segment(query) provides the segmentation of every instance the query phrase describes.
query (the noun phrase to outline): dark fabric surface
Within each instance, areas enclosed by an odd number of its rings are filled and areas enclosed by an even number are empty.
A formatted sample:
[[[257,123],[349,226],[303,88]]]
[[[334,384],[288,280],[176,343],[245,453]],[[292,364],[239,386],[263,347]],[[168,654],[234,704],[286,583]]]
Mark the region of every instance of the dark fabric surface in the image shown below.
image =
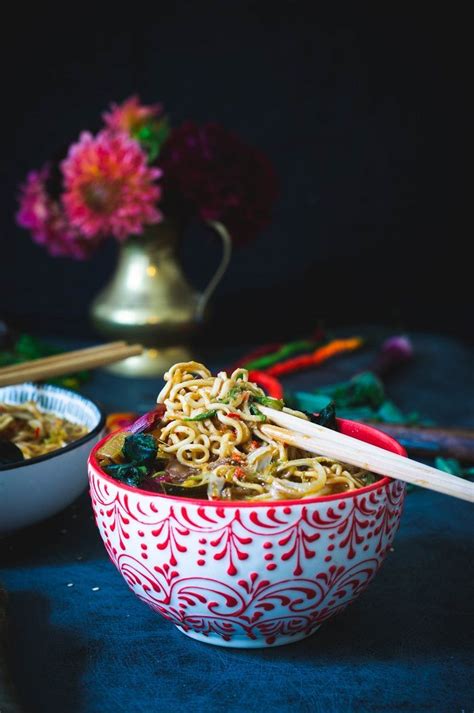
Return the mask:
[[[94,524],[87,494],[54,519],[2,540],[0,579],[10,594],[10,656],[14,681],[26,711],[73,713],[160,711],[285,711],[291,709],[309,713],[384,711],[472,711],[474,704],[472,632],[474,618],[472,546],[474,533],[471,504],[418,489],[409,495],[394,549],[378,576],[358,601],[305,641],[274,649],[249,651],[219,648],[190,640],[135,598],[108,559]],[[416,360],[390,378],[387,391],[402,408],[418,411],[444,425],[474,426],[472,407],[472,353],[459,343],[445,337],[415,334]],[[160,385],[152,381],[126,381],[98,372],[86,388],[110,410],[150,407]],[[287,385],[310,388],[351,374],[370,363],[370,350],[348,358],[342,357],[316,371],[286,381]],[[212,367],[227,365],[231,355],[209,355]]]

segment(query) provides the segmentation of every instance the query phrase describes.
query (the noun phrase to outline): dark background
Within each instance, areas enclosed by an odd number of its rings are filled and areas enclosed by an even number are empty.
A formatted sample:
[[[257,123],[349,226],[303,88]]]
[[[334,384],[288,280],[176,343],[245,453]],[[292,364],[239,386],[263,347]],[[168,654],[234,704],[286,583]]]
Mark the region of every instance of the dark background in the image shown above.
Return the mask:
[[[97,10],[20,10],[23,16],[3,27],[2,47],[4,80],[1,213],[1,291],[0,316],[19,328],[51,334],[89,335],[87,305],[112,272],[116,246],[110,241],[90,263],[51,258],[14,224],[17,187],[29,170],[42,165],[60,145],[74,141],[82,129],[97,130],[102,110],[136,92],[147,102],[162,101],[174,124],[188,118],[219,121],[265,151],[274,161],[283,189],[271,227],[252,245],[236,250],[231,267],[214,300],[213,320],[202,338],[230,342],[236,340],[236,331],[220,327],[225,316],[247,315],[238,320],[246,341],[305,335],[320,321],[328,327],[375,321],[397,329],[427,329],[470,339],[470,268],[465,245],[471,234],[467,205],[462,196],[466,130],[466,88],[469,83],[467,17],[435,10],[410,9],[337,5],[331,12],[311,11],[301,2],[179,2],[129,7],[127,16],[118,8],[101,17]],[[187,274],[195,286],[204,285],[218,248],[210,241],[196,242],[188,235],[182,255]]]

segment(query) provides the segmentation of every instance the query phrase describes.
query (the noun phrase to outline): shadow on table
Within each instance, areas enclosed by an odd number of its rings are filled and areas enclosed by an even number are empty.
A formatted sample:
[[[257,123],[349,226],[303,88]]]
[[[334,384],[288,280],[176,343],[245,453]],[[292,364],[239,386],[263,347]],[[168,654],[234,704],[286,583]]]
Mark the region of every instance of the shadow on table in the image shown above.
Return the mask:
[[[16,531],[0,539],[0,567],[10,568],[34,566],[71,562],[80,558],[86,560],[104,559],[105,551],[98,531],[95,525],[89,499],[88,493],[84,493],[71,505],[56,515],[33,526]]]
[[[22,710],[26,713],[73,713],[81,708],[81,679],[86,663],[86,657],[89,653],[90,643],[50,622],[50,608],[46,598],[33,592],[14,592],[10,594],[9,621],[9,663],[13,681]]]
[[[400,660],[422,657],[426,661],[443,659],[472,651],[471,629],[474,618],[474,608],[471,585],[474,578],[474,570],[469,553],[469,543],[440,534],[428,537],[410,537],[400,542],[366,592],[342,614],[327,622],[311,637],[301,642],[280,648],[263,650],[265,658],[286,659],[330,663],[369,663],[377,661]],[[247,651],[247,654],[261,656],[262,653]]]

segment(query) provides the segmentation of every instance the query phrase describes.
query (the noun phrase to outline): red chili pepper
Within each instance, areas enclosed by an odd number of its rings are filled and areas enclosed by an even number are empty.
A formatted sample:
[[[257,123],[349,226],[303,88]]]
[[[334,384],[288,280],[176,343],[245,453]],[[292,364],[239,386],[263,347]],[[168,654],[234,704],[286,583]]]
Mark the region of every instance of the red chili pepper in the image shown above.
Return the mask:
[[[312,354],[308,355],[303,355],[289,359],[279,364],[270,367],[269,374],[276,376],[281,376],[310,367],[314,363]]]
[[[298,371],[315,366],[325,361],[331,357],[348,351],[352,351],[358,348],[363,344],[363,340],[358,337],[344,339],[336,339],[323,346],[318,348],[311,354],[307,354],[292,358],[270,367],[266,373],[273,376],[280,376]]]
[[[236,413],[228,413],[227,415],[228,417],[240,420],[242,420],[242,418],[240,414]]]
[[[234,476],[239,479],[244,478],[246,475],[245,471],[242,468],[238,467],[234,472]]]
[[[35,438],[38,439],[40,434],[40,429],[38,426],[35,430]]]
[[[264,389],[269,396],[276,399],[283,399],[283,386],[276,378],[268,373],[259,371],[249,371],[249,381],[257,383],[258,386]]]

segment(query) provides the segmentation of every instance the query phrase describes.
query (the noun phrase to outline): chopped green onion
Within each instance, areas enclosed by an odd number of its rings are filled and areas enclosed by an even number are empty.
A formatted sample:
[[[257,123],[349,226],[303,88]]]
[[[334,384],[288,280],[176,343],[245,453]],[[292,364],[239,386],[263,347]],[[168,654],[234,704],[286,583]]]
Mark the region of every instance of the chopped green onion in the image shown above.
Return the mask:
[[[276,410],[282,410],[284,405],[282,400],[269,397],[265,396],[260,396],[254,395],[253,398],[256,402],[262,405],[272,408]]]
[[[255,405],[256,404],[251,403],[249,407],[250,413],[255,416],[258,416],[260,421],[264,422],[266,421],[266,417],[259,410]]]
[[[192,417],[184,417],[183,420],[186,421],[202,421],[213,417],[217,414],[217,410],[212,410],[204,412],[203,412]]]
[[[240,386],[236,386],[229,390],[229,391],[226,397],[222,398],[223,399],[218,399],[219,402],[225,404],[229,404],[237,395],[241,393],[241,389]]]

